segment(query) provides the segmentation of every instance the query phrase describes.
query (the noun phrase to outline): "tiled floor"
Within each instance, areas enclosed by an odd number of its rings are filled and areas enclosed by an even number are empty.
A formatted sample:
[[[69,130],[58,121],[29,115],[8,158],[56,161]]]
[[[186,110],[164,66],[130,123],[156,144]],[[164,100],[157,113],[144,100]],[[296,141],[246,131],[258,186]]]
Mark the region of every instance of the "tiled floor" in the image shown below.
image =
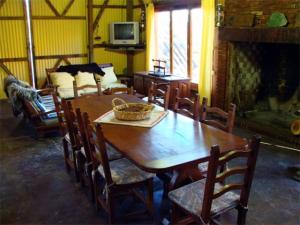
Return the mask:
[[[88,197],[88,192],[83,190],[75,181],[73,174],[68,174],[65,170],[59,137],[55,136],[36,139],[33,128],[20,118],[13,117],[9,106],[6,102],[0,102],[0,224],[106,224],[106,218],[103,212],[96,212]],[[282,149],[272,146],[262,145],[260,151],[250,197],[247,224],[252,225],[292,225],[300,224],[300,182],[288,178],[287,167],[294,164],[300,164],[300,152]],[[169,216],[169,203],[167,199],[162,198],[161,181],[155,180],[155,207],[156,213],[154,222],[147,215],[128,219],[119,219],[118,222],[124,224],[159,224],[163,217]],[[234,224],[235,211],[221,218],[224,224]],[[119,206],[119,212],[134,207],[132,201],[129,199]],[[236,129],[237,134],[244,137],[250,137],[253,133],[240,129]],[[269,138],[263,138],[267,142],[277,145],[277,141]]]

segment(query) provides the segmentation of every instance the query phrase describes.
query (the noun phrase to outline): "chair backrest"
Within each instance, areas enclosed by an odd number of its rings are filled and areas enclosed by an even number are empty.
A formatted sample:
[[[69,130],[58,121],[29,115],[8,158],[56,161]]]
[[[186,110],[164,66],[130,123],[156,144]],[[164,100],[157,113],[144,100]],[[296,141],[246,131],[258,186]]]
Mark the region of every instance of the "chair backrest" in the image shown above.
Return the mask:
[[[223,130],[227,132],[232,133],[234,125],[236,108],[236,105],[231,103],[227,112],[219,108],[215,107],[209,107],[207,98],[204,97],[200,109],[200,121],[204,123],[215,127]],[[207,118],[208,113],[210,117],[214,117],[212,118]]]
[[[259,148],[261,138],[257,136],[254,136],[248,145],[245,146],[244,149],[237,150],[233,150],[224,155],[221,155],[219,146],[213,146],[211,150],[211,154],[208,166],[208,169],[205,187],[201,215],[202,219],[207,223],[209,219],[211,209],[213,200],[221,196],[230,191],[235,190],[240,190],[240,195],[239,204],[243,206],[243,207],[247,207],[252,181],[256,164]],[[232,160],[240,157],[245,158],[247,162],[241,163],[244,165],[235,166],[226,169],[222,172],[218,172],[220,167],[224,166],[228,162]],[[215,185],[224,182],[226,178],[227,178],[233,175],[240,175],[243,177],[242,181],[228,183],[216,192],[215,191]]]
[[[64,112],[62,106],[62,102],[66,100],[63,100],[62,98],[61,102],[60,102],[56,93],[52,93],[53,101],[54,101],[55,109],[57,115],[58,121],[60,132],[62,136],[66,135],[67,131],[67,126]]]
[[[92,159],[90,153],[90,149],[89,143],[87,138],[86,129],[84,123],[82,114],[80,108],[76,108],[76,114],[78,125],[79,132],[81,141],[82,141],[82,145],[83,145],[86,158],[86,160],[88,163],[92,161]]]
[[[62,108],[64,112],[67,128],[70,138],[71,143],[73,147],[75,147],[79,148],[80,145],[81,147],[81,142],[79,137],[78,134],[79,136],[78,124],[77,126],[76,116],[73,109],[71,102],[66,100],[63,100],[62,103]]]
[[[111,88],[108,90],[108,94],[125,94],[134,95],[135,93],[134,89],[133,88],[133,87],[128,88],[126,87],[122,87],[118,88]]]
[[[98,80],[96,83],[96,85],[89,85],[77,86],[77,83],[75,79],[73,82],[74,98],[76,98],[80,97],[79,92],[81,90],[83,90],[87,88],[93,88],[97,89],[97,91],[93,93],[84,94],[87,95],[97,93],[99,96],[102,95],[101,88],[101,84]]]
[[[184,115],[194,119],[194,120],[199,121],[199,112],[200,114],[199,107],[200,107],[199,96],[197,93],[195,96],[195,98],[193,102],[191,99],[184,97],[180,97],[180,93],[181,93],[179,88],[176,88],[175,93],[175,100],[173,110],[176,112]]]
[[[108,186],[112,184],[113,183],[109,164],[106,148],[105,140],[103,135],[102,128],[100,124],[96,124],[96,133],[92,126],[87,113],[83,113],[83,123],[85,127],[86,131],[86,136],[89,144],[89,148],[93,166],[94,171],[98,166],[100,163],[103,167],[106,183]],[[99,155],[100,153],[100,157],[99,159]]]
[[[57,68],[48,68],[44,69],[46,70],[46,79],[47,85],[52,85],[52,83],[50,75],[51,73],[56,72]]]
[[[169,105],[170,91],[170,85],[167,83],[157,83],[151,82],[148,95],[148,101],[149,103],[153,103],[158,105],[164,107],[165,110],[167,110]]]
[[[184,97],[189,98],[191,97],[191,82],[183,83],[185,82],[181,82],[180,81],[179,86],[180,97]]]

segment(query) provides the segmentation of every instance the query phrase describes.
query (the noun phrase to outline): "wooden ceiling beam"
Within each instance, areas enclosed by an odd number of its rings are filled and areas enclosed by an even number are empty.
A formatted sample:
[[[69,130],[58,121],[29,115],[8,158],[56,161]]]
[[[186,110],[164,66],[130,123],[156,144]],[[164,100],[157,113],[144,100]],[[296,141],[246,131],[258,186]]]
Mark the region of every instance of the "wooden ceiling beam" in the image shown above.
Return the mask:
[[[68,4],[64,10],[63,11],[61,15],[61,16],[65,16],[69,10],[70,8],[73,4],[75,0],[70,0]]]
[[[0,68],[2,68],[7,75],[12,74],[13,74],[4,64],[4,63],[0,61]]]
[[[93,31],[95,30],[97,26],[99,21],[103,14],[105,9],[104,7],[100,8],[100,9],[93,24]],[[105,0],[104,4],[103,2],[103,6],[104,6],[107,6],[109,2],[109,0]]]
[[[0,0],[0,10],[2,6],[3,6],[6,1],[7,0]]]
[[[51,2],[50,0],[45,0],[46,4],[48,5],[51,10],[56,16],[60,16],[59,12],[58,12]]]
[[[125,5],[104,5],[106,6],[102,5],[94,5],[91,7],[96,8],[104,8],[117,9],[121,9],[125,8],[126,10],[127,6]]]

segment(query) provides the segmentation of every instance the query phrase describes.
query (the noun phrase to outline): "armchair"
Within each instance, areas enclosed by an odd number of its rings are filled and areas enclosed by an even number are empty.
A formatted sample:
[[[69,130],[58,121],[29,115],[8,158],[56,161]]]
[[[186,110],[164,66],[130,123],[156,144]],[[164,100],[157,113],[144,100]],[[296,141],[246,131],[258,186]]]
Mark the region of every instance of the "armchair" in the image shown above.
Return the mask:
[[[58,122],[54,104],[52,96],[53,89],[45,89],[37,90],[33,88],[27,83],[19,80],[13,75],[8,75],[5,79],[4,83],[5,91],[10,103],[11,103],[14,115],[17,116],[22,113],[27,119],[31,121],[38,133],[50,131],[58,129]]]

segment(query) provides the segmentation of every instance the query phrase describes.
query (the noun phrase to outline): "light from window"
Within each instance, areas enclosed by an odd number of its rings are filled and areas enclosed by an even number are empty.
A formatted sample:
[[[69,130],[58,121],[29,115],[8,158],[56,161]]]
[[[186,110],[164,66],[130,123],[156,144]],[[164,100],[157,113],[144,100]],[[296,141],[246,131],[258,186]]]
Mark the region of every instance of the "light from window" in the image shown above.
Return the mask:
[[[187,73],[187,41],[188,19],[188,10],[184,9],[185,10],[174,10],[172,14],[173,24],[173,74],[178,75],[185,76],[189,75]]]
[[[201,48],[202,38],[202,9],[198,8],[196,8],[191,10],[191,14],[192,20],[191,18],[192,26],[192,74],[192,81],[193,83],[197,83],[199,82],[200,64]]]
[[[202,39],[201,41],[202,31],[202,12],[201,8],[193,8],[191,9],[186,9],[162,11],[155,13],[155,41],[154,50],[156,59],[162,59],[167,60],[167,68],[166,72],[170,72],[173,74],[185,77],[189,77],[193,83],[198,83],[199,79],[200,67],[201,47]],[[189,26],[191,30],[189,33]],[[171,16],[172,20],[169,20]],[[188,46],[189,42],[191,46]]]
[[[155,59],[165,60],[167,61],[166,68],[166,72],[170,74],[170,14],[169,10],[164,12],[159,12],[155,13]]]

